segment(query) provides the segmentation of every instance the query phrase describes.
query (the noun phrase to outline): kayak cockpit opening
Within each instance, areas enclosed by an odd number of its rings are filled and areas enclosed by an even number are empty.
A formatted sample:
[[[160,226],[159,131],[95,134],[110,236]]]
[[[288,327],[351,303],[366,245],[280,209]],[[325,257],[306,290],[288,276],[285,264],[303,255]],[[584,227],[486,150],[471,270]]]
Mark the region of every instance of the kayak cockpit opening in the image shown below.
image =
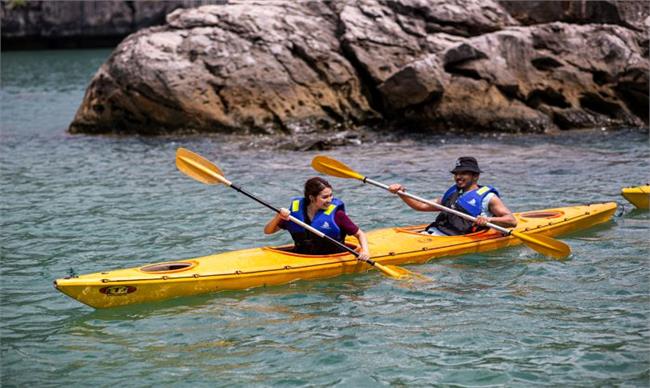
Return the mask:
[[[293,252],[294,245],[290,244],[292,245],[287,245],[271,247],[265,247],[261,249],[263,249],[278,252],[289,255],[305,257],[334,257],[348,255],[348,252],[344,252],[325,255],[310,255],[298,253]],[[354,250],[358,250],[358,246],[347,242],[346,241],[345,245]]]
[[[180,262],[159,263],[146,266],[140,268],[140,271],[148,273],[159,273],[180,272],[188,270],[196,266],[196,262],[190,261],[184,261]]]

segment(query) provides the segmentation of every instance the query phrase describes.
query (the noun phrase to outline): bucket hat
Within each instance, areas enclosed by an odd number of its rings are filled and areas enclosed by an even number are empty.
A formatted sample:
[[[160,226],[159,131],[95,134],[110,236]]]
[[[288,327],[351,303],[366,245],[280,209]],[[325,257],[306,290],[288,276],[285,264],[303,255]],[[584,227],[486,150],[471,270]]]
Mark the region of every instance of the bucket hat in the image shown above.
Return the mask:
[[[450,172],[454,174],[460,172],[467,172],[480,173],[483,171],[479,168],[477,160],[473,157],[459,157],[456,162],[455,166]]]

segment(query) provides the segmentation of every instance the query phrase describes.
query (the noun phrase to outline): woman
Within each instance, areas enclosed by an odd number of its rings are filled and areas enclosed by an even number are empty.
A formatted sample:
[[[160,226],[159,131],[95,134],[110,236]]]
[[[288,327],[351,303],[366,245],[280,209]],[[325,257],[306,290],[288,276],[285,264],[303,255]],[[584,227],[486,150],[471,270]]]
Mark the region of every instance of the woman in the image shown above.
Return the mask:
[[[315,177],[306,181],[304,191],[304,197],[293,197],[290,206],[291,210],[284,208],[264,227],[265,234],[272,234],[283,228],[290,232],[295,244],[294,252],[302,254],[323,255],[344,252],[344,249],[323,238],[317,236],[289,220],[290,215],[308,224],[337,241],[344,243],[346,235],[354,235],[361,245],[360,260],[369,259],[369,252],[367,240],[364,232],[349,219],[345,212],[345,207],[343,202],[333,196],[332,186],[325,180],[319,177]]]

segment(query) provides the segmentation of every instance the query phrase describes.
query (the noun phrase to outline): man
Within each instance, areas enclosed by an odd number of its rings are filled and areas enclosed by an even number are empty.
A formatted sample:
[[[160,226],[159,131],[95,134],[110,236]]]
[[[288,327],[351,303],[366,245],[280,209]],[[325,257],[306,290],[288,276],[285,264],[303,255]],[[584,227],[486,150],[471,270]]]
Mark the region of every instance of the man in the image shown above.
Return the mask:
[[[474,223],[456,215],[443,211],[437,216],[436,220],[425,229],[426,233],[439,236],[458,235],[471,233],[486,229],[486,223],[493,223],[505,227],[514,227],[518,222],[499,197],[499,193],[494,187],[477,185],[481,171],[475,158],[471,157],[460,157],[457,161],[455,167],[450,171],[454,177],[455,185],[449,188],[442,198],[437,198],[435,202],[444,206],[470,215],[477,218]],[[401,199],[412,208],[418,211],[439,211],[439,209],[431,205],[420,202],[400,194]],[[388,189],[394,194],[407,189],[400,184],[391,184]]]

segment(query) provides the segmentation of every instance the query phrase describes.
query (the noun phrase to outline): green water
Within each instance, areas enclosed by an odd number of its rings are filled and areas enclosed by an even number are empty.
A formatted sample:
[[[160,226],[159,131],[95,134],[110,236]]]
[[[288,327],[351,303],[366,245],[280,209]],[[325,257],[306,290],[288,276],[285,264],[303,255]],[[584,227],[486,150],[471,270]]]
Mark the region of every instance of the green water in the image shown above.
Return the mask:
[[[554,135],[385,138],[328,152],[378,181],[405,183],[413,193],[431,197],[439,195],[451,184],[449,169],[458,155],[475,154],[485,171],[481,182],[497,185],[510,209],[520,211],[593,202],[618,201],[622,206],[612,222],[561,239],[574,249],[570,260],[563,262],[544,259],[526,247],[451,258],[409,268],[433,279],[433,283],[411,284],[394,281],[376,272],[270,288],[195,297],[97,312],[55,291],[51,281],[73,272],[84,273],[289,241],[287,235],[263,236],[262,226],[272,215],[265,208],[226,188],[201,185],[175,171],[174,152],[181,145],[215,160],[232,181],[282,207],[313,172],[308,166],[313,154],[258,148],[251,139],[197,136],[156,138],[71,136],[65,133],[93,73],[110,54],[109,50],[2,53],[0,158],[1,168],[1,386],[147,386],[162,385],[211,386],[430,386],[650,386],[650,215],[633,209],[618,193],[621,187],[650,182],[650,150],[647,133],[633,129],[618,131],[589,130]],[[428,222],[426,215],[416,214],[384,191],[353,181],[331,178],[336,194],[346,201],[350,216],[365,229]]]

